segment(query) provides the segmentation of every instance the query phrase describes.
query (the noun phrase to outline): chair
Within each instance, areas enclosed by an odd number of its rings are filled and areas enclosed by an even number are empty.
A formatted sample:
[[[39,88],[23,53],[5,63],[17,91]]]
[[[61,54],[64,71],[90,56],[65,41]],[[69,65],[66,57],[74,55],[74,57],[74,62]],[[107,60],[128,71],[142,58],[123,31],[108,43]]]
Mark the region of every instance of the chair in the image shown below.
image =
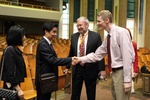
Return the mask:
[[[35,79],[36,67],[36,60],[37,59],[33,58],[29,60],[29,65],[31,73],[31,77],[33,82],[34,89],[35,87]]]
[[[2,57],[3,52],[1,50],[0,52],[0,62]]]
[[[141,56],[138,56],[138,64],[140,74],[141,72],[141,67],[145,65],[145,64],[142,60]]]
[[[142,55],[140,56],[142,61],[146,66],[147,60],[146,55]]]
[[[24,99],[26,100],[33,99],[37,100],[35,99],[37,95],[36,93],[36,89],[35,91],[32,81],[32,79],[30,78],[25,78],[25,80],[22,84],[21,82],[21,86],[20,84],[22,91],[23,89],[24,95]]]
[[[150,60],[150,54],[147,54],[146,57],[149,62]]]
[[[33,55],[36,55],[36,52],[37,46],[39,44],[35,43],[34,43],[32,50]]]
[[[3,81],[1,79],[0,84],[0,88],[3,88]]]
[[[36,60],[37,59],[33,58],[29,60],[29,66],[31,70],[31,75],[32,79],[35,79],[35,74],[36,64]]]
[[[105,70],[107,74],[108,76],[110,72],[108,66],[108,56],[107,54],[104,58],[105,68]]]
[[[31,77],[31,73],[29,65],[29,61],[26,55],[23,55],[23,56],[25,63],[27,76],[28,77],[32,78]]]
[[[34,43],[27,42],[29,43],[26,45],[25,46],[23,49],[23,52],[26,54],[32,54],[32,49],[34,48],[32,48],[34,44]]]

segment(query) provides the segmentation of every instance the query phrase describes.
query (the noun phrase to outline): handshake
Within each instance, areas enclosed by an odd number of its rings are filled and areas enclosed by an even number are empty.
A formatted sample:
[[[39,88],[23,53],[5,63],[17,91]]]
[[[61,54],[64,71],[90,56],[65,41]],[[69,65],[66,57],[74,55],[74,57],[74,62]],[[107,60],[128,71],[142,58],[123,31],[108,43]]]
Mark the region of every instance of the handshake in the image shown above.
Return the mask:
[[[78,57],[74,56],[73,58],[72,56],[72,60],[71,64],[74,65],[81,63],[79,64],[83,66],[84,64],[84,62],[83,64],[80,58],[82,57]],[[105,69],[104,71],[100,71],[98,74],[99,78],[98,76],[99,81],[100,79],[105,80],[106,80],[106,74]],[[69,69],[65,69],[64,72],[66,74],[67,74]],[[93,65],[93,67],[94,67],[94,66]]]
[[[72,56],[72,60],[71,65],[75,65],[79,63],[83,66],[84,64],[81,62],[80,57],[78,57],[74,56],[73,58]],[[65,69],[64,72],[66,75],[68,73],[68,69]]]
[[[74,56],[73,58],[72,56],[72,63],[70,64],[75,65],[79,63],[82,65],[82,63],[80,59],[80,57],[78,57]]]

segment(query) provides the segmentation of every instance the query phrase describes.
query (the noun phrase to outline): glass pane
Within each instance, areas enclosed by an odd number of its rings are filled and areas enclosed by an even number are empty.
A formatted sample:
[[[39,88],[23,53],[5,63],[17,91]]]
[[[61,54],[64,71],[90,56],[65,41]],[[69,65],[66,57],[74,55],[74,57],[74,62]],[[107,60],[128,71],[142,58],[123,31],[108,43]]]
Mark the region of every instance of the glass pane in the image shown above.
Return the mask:
[[[74,23],[73,33],[79,32],[78,31],[78,30],[76,26],[78,24]]]
[[[67,19],[63,19],[62,22],[64,24],[69,24],[69,20]]]
[[[68,14],[63,14],[62,18],[68,18],[69,20],[69,14],[67,13]]]
[[[67,2],[67,6],[66,4],[67,7],[66,10],[63,10],[62,19],[62,37],[60,38],[67,39],[69,38],[69,4]]]
[[[132,28],[133,30],[134,26],[134,19],[127,19],[126,27],[131,29]]]
[[[93,30],[93,22],[90,22],[89,24],[89,28],[92,32]]]
[[[126,26],[131,32],[132,38],[134,34],[134,19],[127,19]]]
[[[68,25],[62,25],[63,32],[64,30],[68,30],[66,31],[70,30],[68,29]]]
[[[63,31],[62,36],[68,35],[69,31],[68,33],[68,29],[67,31]]]

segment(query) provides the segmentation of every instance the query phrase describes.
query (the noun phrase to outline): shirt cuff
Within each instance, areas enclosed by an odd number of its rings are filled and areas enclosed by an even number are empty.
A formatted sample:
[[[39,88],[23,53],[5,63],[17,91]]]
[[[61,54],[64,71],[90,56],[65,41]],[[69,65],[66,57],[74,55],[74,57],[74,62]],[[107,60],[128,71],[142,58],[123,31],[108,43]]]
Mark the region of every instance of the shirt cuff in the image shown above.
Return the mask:
[[[128,83],[124,83],[124,87],[126,88],[131,87],[132,83],[131,85],[131,82],[126,82]]]
[[[86,63],[86,57],[79,57],[79,59],[83,64]]]

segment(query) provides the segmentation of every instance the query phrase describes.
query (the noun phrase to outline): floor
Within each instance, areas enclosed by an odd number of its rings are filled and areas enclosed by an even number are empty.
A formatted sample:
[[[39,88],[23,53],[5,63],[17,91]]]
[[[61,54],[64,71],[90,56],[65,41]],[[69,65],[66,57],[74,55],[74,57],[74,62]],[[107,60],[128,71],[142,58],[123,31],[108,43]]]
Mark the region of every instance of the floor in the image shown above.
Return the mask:
[[[96,100],[111,100],[112,98],[111,94],[110,87],[111,78],[109,78],[105,81],[100,80],[97,84],[96,96]],[[137,81],[137,83],[135,83],[135,94],[131,94],[131,96],[130,100],[150,100],[150,94],[146,95],[148,94],[144,94],[143,96],[143,91],[142,84],[143,80],[140,76]],[[56,93],[53,93],[52,98],[51,100],[64,100],[70,100],[70,94],[64,93],[64,92],[63,88],[62,90],[60,90],[56,92],[57,96],[57,98],[55,99],[55,95],[54,94]],[[81,100],[87,100],[86,95],[85,88],[84,84],[83,87],[81,95]],[[149,84],[150,86],[150,83]]]

